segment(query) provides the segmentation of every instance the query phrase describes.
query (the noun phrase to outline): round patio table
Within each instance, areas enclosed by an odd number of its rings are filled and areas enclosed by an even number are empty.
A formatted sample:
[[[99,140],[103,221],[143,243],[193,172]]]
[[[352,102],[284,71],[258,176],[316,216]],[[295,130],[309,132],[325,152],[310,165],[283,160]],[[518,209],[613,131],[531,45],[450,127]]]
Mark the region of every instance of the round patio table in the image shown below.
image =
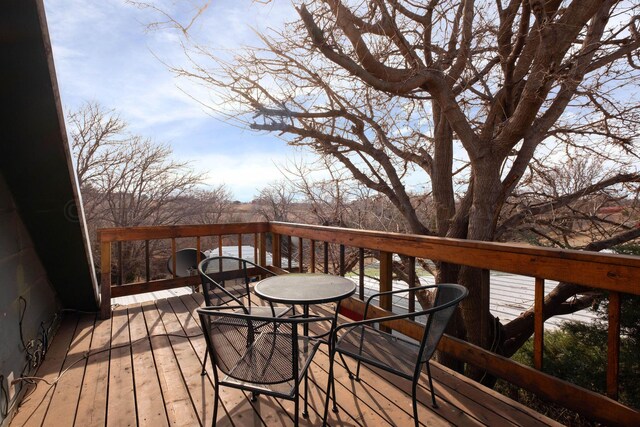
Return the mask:
[[[303,317],[309,317],[309,305],[336,302],[335,314],[329,332],[323,335],[331,335],[335,328],[339,311],[340,301],[352,295],[356,289],[355,283],[344,277],[318,273],[290,273],[266,278],[256,284],[254,288],[255,294],[267,301],[295,305],[303,305]],[[307,401],[308,378],[305,374],[305,401]],[[304,335],[308,335],[308,322],[303,325]],[[328,343],[330,351],[332,344],[330,337]],[[302,415],[306,418],[308,416],[305,410]],[[335,387],[334,389],[334,400],[335,398]]]
[[[291,273],[266,278],[255,285],[254,291],[261,298],[267,301],[288,304],[302,305],[307,307],[312,304],[319,304],[339,301],[352,295],[356,289],[354,282],[344,277],[318,273]]]
[[[266,301],[294,305],[302,305],[304,317],[309,317],[309,305],[336,302],[334,320],[331,326],[330,334],[335,326],[339,310],[340,301],[352,295],[357,290],[354,282],[341,276],[318,273],[290,273],[266,278],[257,283],[254,288],[255,294]],[[308,324],[304,324],[304,333],[308,336]]]

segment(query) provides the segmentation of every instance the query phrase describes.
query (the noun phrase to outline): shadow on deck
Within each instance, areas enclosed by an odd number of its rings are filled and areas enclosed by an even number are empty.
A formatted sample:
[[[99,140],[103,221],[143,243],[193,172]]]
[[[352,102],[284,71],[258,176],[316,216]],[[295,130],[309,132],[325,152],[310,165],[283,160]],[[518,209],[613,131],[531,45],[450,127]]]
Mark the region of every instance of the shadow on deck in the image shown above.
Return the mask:
[[[69,315],[64,319],[44,362],[37,373],[38,385],[31,385],[10,427],[43,425],[68,426],[119,426],[150,425],[157,427],[172,425],[211,425],[213,392],[212,378],[200,376],[201,362],[206,347],[194,310],[204,304],[200,295],[193,294],[114,308],[112,319],[100,320],[93,315]],[[428,403],[419,405],[420,423],[431,426],[450,425],[530,426],[559,424],[434,362],[432,369],[439,406],[436,410]],[[364,369],[360,383],[349,380],[344,367],[336,367],[337,400],[340,410],[338,414],[330,413],[330,425],[355,426],[413,425],[409,382],[385,374],[374,369]],[[239,390],[222,388],[223,407],[218,412],[218,426],[255,426],[292,425],[293,403],[261,395],[254,404],[247,394]],[[309,404],[310,414],[308,421],[301,418],[301,425],[318,426],[322,424],[322,411],[327,383],[328,359],[326,346],[322,346],[310,370]],[[419,388],[419,401],[430,402],[429,389]],[[428,384],[425,376],[421,384]]]

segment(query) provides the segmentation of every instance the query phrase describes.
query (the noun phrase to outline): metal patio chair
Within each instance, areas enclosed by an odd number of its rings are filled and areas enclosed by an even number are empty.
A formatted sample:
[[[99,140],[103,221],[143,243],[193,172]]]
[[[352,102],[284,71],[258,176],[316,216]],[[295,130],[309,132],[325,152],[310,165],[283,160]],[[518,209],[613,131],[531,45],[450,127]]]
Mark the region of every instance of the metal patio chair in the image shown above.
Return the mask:
[[[264,317],[280,317],[290,312],[294,315],[293,306],[275,306],[270,303],[264,306],[251,304],[251,288],[250,284],[259,278],[263,278],[275,275],[273,272],[250,261],[241,258],[228,256],[214,256],[203,260],[197,267],[201,278],[203,295],[207,307],[215,307],[231,304],[237,307],[236,312]],[[202,375],[206,374],[206,364],[207,354],[205,354],[202,371]],[[243,298],[247,299],[247,304],[243,303]]]
[[[334,362],[336,353],[341,357],[351,379],[360,380],[360,363],[365,363],[412,381],[412,401],[415,426],[419,426],[416,395],[418,382],[423,365],[426,367],[433,406],[437,408],[429,362],[443,333],[459,302],[467,296],[468,291],[465,287],[455,284],[438,284],[378,293],[370,296],[365,305],[364,320],[341,324],[335,328],[331,338],[330,367],[323,421],[323,425],[326,425],[331,388],[334,387]],[[436,291],[434,306],[418,312],[392,315],[367,320],[367,314],[372,298],[388,295],[431,288]],[[426,317],[423,336],[419,342],[405,339],[374,327],[374,325],[390,321],[415,317]],[[345,362],[343,356],[349,356],[357,361],[355,377]],[[337,412],[334,392],[332,411]]]
[[[299,416],[299,391],[301,380],[306,377],[308,368],[321,340],[298,334],[299,325],[317,321],[331,321],[331,317],[287,317],[281,318],[256,316],[242,313],[244,306],[226,306],[222,307],[205,307],[197,310],[205,336],[208,352],[212,363],[215,394],[212,426],[216,425],[217,413],[221,385],[251,391],[254,402],[259,394],[263,394],[294,401],[295,405],[294,424],[298,426]],[[307,418],[308,400],[305,400],[303,416]]]

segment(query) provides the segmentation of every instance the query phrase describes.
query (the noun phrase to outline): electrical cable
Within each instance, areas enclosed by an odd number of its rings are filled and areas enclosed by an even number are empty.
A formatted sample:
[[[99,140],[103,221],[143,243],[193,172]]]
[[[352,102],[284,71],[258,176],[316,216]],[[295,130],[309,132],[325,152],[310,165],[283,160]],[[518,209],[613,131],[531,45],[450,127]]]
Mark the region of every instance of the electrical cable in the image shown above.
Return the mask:
[[[65,368],[53,381],[49,381],[41,377],[29,376],[22,376],[14,380],[14,382],[22,381],[34,383],[36,381],[41,381],[52,387],[58,382],[67,371],[81,361],[87,359],[92,356],[108,351],[119,348],[130,347],[139,342],[148,339],[156,337],[174,337],[191,339],[203,335],[203,332],[191,335],[186,335],[166,333],[162,334],[154,334],[137,339],[131,342],[109,347],[95,351],[87,351],[78,359]]]
[[[27,306],[27,302],[25,298],[21,296],[19,296],[19,301],[24,304],[24,306],[20,315],[19,322],[19,329],[20,337],[22,345],[25,350],[27,349],[24,339],[22,327],[23,320],[26,312]]]
[[[25,298],[20,295],[19,299],[24,305],[20,314],[19,323],[20,340],[26,354],[27,362],[22,370],[20,377],[13,380],[13,383],[24,382],[36,386],[29,394],[34,392],[40,381],[45,382],[50,388],[56,385],[67,371],[81,361],[85,360],[94,355],[119,348],[130,347],[137,343],[146,339],[150,339],[156,337],[174,337],[192,339],[204,334],[201,332],[190,335],[185,335],[168,333],[160,334],[154,334],[137,339],[131,342],[109,347],[95,351],[88,350],[84,355],[69,365],[51,382],[41,377],[27,376],[25,374],[31,367],[35,368],[41,363],[48,348],[49,340],[49,335],[59,315],[55,313],[50,325],[46,329],[44,326],[44,321],[40,323],[41,336],[38,340],[41,347],[34,352],[30,351],[33,347],[33,343],[25,344],[22,326],[27,307],[27,302]],[[4,386],[4,376],[0,375],[1,391],[5,398],[5,409],[0,413],[4,413],[3,418],[9,413],[10,409],[9,404],[8,393]],[[75,312],[83,314],[96,314],[99,312],[90,312],[72,309],[62,309],[61,312]],[[16,405],[16,401],[11,406]]]
[[[5,403],[4,408],[0,408],[0,414],[4,420],[6,417],[9,411],[9,403],[8,392],[4,384],[4,375],[0,375],[0,391],[4,397],[4,399]]]

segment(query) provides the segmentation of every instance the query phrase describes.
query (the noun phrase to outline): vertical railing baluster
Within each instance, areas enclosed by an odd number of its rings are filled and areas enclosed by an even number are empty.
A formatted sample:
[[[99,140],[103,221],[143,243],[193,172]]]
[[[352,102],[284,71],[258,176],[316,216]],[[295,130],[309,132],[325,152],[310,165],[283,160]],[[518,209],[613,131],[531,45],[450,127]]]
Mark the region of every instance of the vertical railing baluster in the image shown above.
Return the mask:
[[[607,358],[607,379],[606,383],[607,391],[607,396],[614,400],[618,399],[619,366],[620,348],[620,335],[621,303],[620,293],[612,291],[609,293],[608,316],[608,335]]]
[[[364,285],[365,265],[364,252],[364,248],[360,247],[359,250],[358,254],[359,260],[359,298],[364,301]]]
[[[311,273],[315,273],[316,269],[315,245],[316,241],[312,239],[311,241],[310,239],[310,269]]]
[[[197,236],[196,239],[196,268],[197,268],[202,260],[201,253],[201,236]],[[200,292],[200,285],[195,283],[193,288],[195,292]],[[192,274],[197,275],[198,273],[197,271],[192,273]]]
[[[534,352],[533,356],[534,360],[534,367],[539,370],[543,370],[544,329],[544,290],[545,282],[543,278],[536,277],[535,280],[534,307]]]
[[[222,251],[223,243],[223,237],[224,236],[220,235],[218,237],[218,255],[221,256],[223,255]]]
[[[292,236],[288,234],[287,239],[287,266],[289,271],[291,271],[292,267]]]
[[[416,287],[416,261],[415,257],[409,257],[408,262],[409,260],[408,267],[408,284],[409,288],[413,288]],[[415,313],[415,291],[410,290],[408,297],[408,309],[410,313]],[[415,316],[411,316],[411,320],[415,320]]]
[[[263,266],[263,267],[267,265],[267,237],[266,233],[262,232],[258,235],[258,241],[260,246],[260,250],[258,252],[260,259],[259,265]]]
[[[324,243],[323,251],[324,251],[323,255],[324,265],[324,270],[323,270],[325,274],[328,274],[329,270],[329,263],[328,256],[329,252],[328,247],[328,242],[326,241],[322,242]]]
[[[145,240],[145,281],[148,283],[150,280],[150,255],[149,240]]]
[[[299,270],[300,273],[304,272],[304,262],[303,264],[304,259],[303,242],[303,238],[299,236],[298,240],[299,252],[298,256]]]
[[[242,235],[240,232],[238,235],[238,239],[237,243],[238,247],[238,258],[243,258],[242,253]]]
[[[342,244],[340,244],[339,249],[339,274],[340,276],[344,276],[346,272],[345,261],[345,246]]]
[[[122,285],[124,283],[123,280],[123,272],[124,268],[123,263],[123,242],[119,241],[117,247],[118,245],[118,285]]]
[[[171,238],[172,264],[172,274],[173,278],[177,278],[176,272],[177,268],[176,249],[176,242],[175,238]]]

